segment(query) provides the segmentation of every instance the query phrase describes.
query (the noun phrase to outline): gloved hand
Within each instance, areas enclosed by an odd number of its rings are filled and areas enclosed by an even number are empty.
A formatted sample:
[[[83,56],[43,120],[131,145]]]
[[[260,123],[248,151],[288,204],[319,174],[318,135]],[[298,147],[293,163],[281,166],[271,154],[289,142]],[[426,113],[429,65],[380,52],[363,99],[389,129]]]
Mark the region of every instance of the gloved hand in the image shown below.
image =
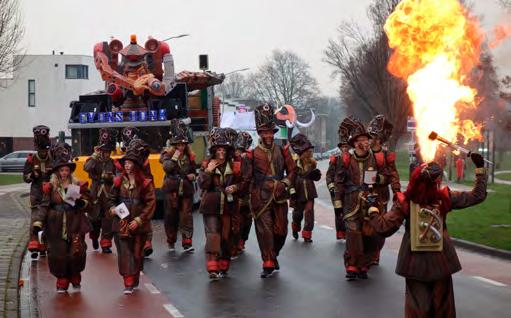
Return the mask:
[[[319,181],[321,178],[321,171],[318,169],[313,169],[315,170],[311,171],[309,175],[310,179],[314,180],[315,181]]]
[[[296,201],[297,197],[297,194],[295,190],[294,192],[290,193],[290,200],[292,201]]]
[[[75,202],[75,208],[80,209],[84,208],[86,206],[87,202],[85,200],[81,199],[76,199]]]
[[[366,201],[369,207],[378,207],[379,204],[378,199],[378,195],[376,194],[369,194],[366,199]]]
[[[477,169],[478,168],[483,168],[484,166],[484,160],[481,154],[477,153],[472,153],[471,152],[470,157]]]
[[[38,234],[41,230],[42,232],[42,230],[40,226],[35,226],[35,224],[32,228],[32,233],[36,236],[38,236]]]

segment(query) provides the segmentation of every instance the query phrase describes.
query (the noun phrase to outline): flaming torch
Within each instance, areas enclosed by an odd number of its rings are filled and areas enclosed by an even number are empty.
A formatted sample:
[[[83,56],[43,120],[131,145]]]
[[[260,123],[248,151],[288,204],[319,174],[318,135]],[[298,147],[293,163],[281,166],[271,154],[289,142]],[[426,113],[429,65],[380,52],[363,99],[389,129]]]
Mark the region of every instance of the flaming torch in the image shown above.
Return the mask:
[[[407,92],[413,105],[413,114],[417,123],[416,136],[420,145],[422,158],[426,161],[433,161],[438,144],[429,139],[430,132],[434,131],[452,146],[461,135],[465,144],[471,140],[483,138],[480,133],[482,125],[462,118],[462,113],[467,113],[477,108],[477,91],[466,83],[473,68],[478,65],[483,37],[479,29],[478,22],[457,0],[404,0],[397,5],[395,10],[387,19],[384,28],[389,40],[389,46],[394,50],[388,65],[388,72],[407,81]]]
[[[444,138],[440,136],[435,132],[433,130],[428,137],[431,141],[437,140],[437,141],[442,143],[453,150],[462,153],[466,154],[468,157],[472,153],[471,151],[465,148],[451,142]],[[486,159],[483,160],[486,162],[491,165],[495,164],[493,162]]]

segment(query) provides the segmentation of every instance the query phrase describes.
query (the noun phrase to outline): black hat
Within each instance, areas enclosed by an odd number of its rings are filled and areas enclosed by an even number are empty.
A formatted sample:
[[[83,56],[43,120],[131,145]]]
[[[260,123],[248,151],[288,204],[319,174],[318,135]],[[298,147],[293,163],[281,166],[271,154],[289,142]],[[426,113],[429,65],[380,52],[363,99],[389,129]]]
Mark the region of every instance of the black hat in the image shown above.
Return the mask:
[[[117,130],[105,128],[101,128],[99,132],[99,143],[98,147],[103,151],[111,151],[115,150],[116,146],[116,144]]]
[[[358,137],[365,136],[370,139],[372,138],[371,136],[366,130],[363,124],[357,119],[353,118],[352,120],[350,132],[350,136],[348,140],[348,144],[354,148],[354,144]]]
[[[338,131],[339,140],[338,147],[340,147],[344,145],[348,145],[348,143],[350,136],[350,132],[355,125],[356,125],[355,120],[354,118],[350,116],[351,117],[347,117],[340,123]]]
[[[49,136],[50,132],[50,128],[48,126],[42,125],[38,125],[33,128],[34,144],[35,149],[38,150],[46,150],[50,149],[51,145],[51,141]]]
[[[170,137],[169,142],[173,145],[181,143],[187,144],[191,142],[190,141],[188,137],[188,128],[186,124],[182,121],[178,119],[172,119],[170,125],[169,135]]]
[[[213,128],[210,132],[208,138],[209,148],[210,154],[214,154],[215,148],[220,147],[224,147],[228,149],[226,150],[233,150],[234,148],[234,143],[233,145],[232,139],[231,132],[225,128]]]
[[[259,132],[262,130],[271,130],[275,133],[278,132],[278,128],[276,128],[274,110],[273,106],[267,103],[257,106],[254,112],[256,128],[257,132]]]
[[[149,147],[147,143],[140,139],[133,139],[128,146],[125,155],[119,160],[122,165],[127,160],[131,160],[140,167],[143,167],[145,162],[147,159],[150,153]]]
[[[309,149],[315,148],[314,147],[309,140],[306,135],[300,133],[296,135],[290,140],[290,143],[291,147],[296,154],[300,155]]]
[[[252,144],[253,140],[251,136],[248,132],[241,132],[239,133],[235,143],[235,149],[240,149],[245,151],[249,149]]]
[[[368,126],[367,131],[373,138],[378,137],[381,141],[383,143],[387,141],[391,135],[393,127],[393,126],[390,122],[386,120],[385,116],[381,115],[377,115],[377,116],[373,118],[370,122]]]
[[[68,166],[72,172],[76,169],[76,164],[72,160],[72,150],[71,146],[66,143],[59,142],[50,149],[51,153],[51,157],[53,161],[52,164],[52,168],[53,172],[57,171],[60,167],[64,166]]]

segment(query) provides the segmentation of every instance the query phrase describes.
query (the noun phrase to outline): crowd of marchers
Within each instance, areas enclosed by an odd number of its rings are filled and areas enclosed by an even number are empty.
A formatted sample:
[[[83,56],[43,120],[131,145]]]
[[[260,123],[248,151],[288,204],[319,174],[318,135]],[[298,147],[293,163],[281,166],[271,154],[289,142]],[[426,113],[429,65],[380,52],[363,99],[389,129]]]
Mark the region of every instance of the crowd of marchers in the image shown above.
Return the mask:
[[[250,134],[227,128],[213,128],[208,135],[208,157],[199,164],[191,148],[187,125],[177,119],[172,120],[167,145],[161,153],[160,162],[164,171],[164,228],[169,251],[174,253],[180,233],[183,252],[193,253],[193,209],[194,181],[201,189],[200,212],[202,216],[205,235],[206,268],[211,280],[218,280],[228,275],[231,261],[243,252],[253,224],[262,260],[261,278],[267,278],[280,269],[279,254],[285,243],[288,232],[288,207],[293,208],[291,225],[292,237],[298,241],[300,234],[305,243],[311,243],[314,224],[314,202],[317,195],[315,184],[323,176],[313,157],[313,146],[305,135],[298,133],[281,145],[273,139],[277,130],[273,106],[264,103],[255,109],[255,123],[259,139],[255,148]],[[470,156],[476,167],[476,178],[473,191],[459,192],[441,186],[443,170],[436,162],[423,163],[414,168],[406,190],[402,192],[395,161],[397,155],[385,147],[394,126],[379,114],[366,125],[352,117],[345,118],[339,125],[339,154],[331,157],[325,180],[332,199],[337,239],[346,241],[344,256],[346,280],[368,279],[368,270],[379,263],[380,252],[387,237],[396,232],[404,223],[405,230],[395,272],[406,279],[405,313],[407,317],[455,317],[455,308],[451,275],[461,269],[455,250],[447,231],[445,220],[448,212],[481,203],[486,197],[486,173],[482,157],[475,152]],[[150,147],[129,128],[123,129],[124,155],[118,160],[110,157],[116,146],[115,135],[110,129],[102,129],[94,152],[85,163],[84,168],[92,181],[90,185],[75,178],[73,174],[76,167],[70,146],[64,143],[51,144],[49,128],[41,125],[33,128],[35,153],[27,158],[23,175],[25,182],[30,183],[31,225],[28,248],[33,257],[47,256],[50,271],[56,278],[57,293],[66,293],[70,285],[77,290],[81,285],[81,272],[85,269],[87,244],[85,240],[88,233],[94,249],[110,255],[113,240],[116,247],[119,273],[123,278],[125,294],[132,294],[138,285],[145,258],[152,253],[152,220],[156,207],[156,195],[148,160]]]

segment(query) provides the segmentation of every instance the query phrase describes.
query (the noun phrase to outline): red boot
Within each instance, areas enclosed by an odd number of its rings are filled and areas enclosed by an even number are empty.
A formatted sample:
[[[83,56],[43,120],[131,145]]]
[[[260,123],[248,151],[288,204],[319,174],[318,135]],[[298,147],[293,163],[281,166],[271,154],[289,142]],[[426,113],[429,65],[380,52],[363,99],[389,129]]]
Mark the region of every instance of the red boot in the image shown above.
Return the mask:
[[[61,294],[67,292],[69,285],[69,280],[66,278],[57,278],[56,285],[57,293]]]

